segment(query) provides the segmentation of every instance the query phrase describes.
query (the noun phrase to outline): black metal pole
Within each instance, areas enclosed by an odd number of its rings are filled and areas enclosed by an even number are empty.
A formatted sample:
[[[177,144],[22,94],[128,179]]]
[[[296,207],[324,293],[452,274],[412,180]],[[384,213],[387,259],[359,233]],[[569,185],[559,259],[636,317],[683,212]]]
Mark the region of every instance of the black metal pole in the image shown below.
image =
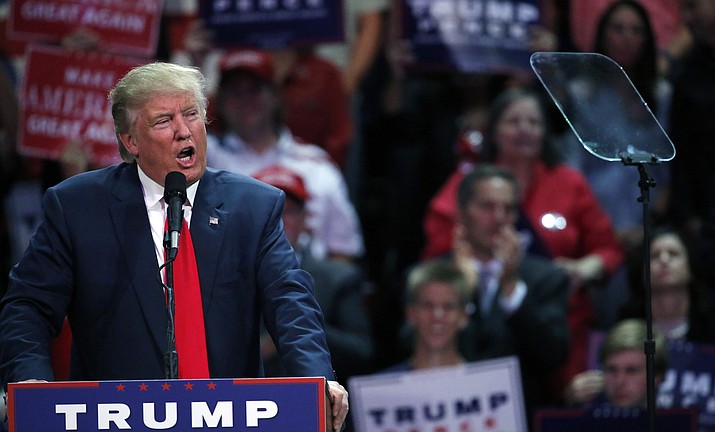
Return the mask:
[[[643,274],[645,302],[646,339],[644,343],[644,350],[646,358],[647,399],[648,431],[653,432],[655,427],[655,383],[654,370],[655,344],[653,334],[652,315],[651,292],[650,257],[650,239],[651,233],[649,203],[650,188],[655,186],[655,181],[649,176],[643,163],[638,163],[637,165],[640,176],[639,185],[641,192],[639,199],[643,207],[643,227],[644,231],[643,244]]]
[[[174,288],[173,265],[174,259],[168,259],[164,265],[166,280],[164,287],[166,295],[167,305],[167,330],[166,334],[167,344],[167,348],[165,354],[165,377],[168,379],[178,379],[178,355],[176,347],[175,330],[175,307]],[[168,239],[168,233],[167,231],[165,240]],[[168,241],[165,241],[165,245],[168,245]]]

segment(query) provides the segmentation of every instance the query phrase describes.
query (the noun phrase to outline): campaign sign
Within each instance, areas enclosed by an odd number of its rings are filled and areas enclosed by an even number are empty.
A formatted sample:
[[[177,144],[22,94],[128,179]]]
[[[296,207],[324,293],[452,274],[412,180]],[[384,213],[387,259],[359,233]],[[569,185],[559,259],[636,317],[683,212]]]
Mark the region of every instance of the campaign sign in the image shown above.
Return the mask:
[[[715,346],[685,342],[669,342],[668,347],[668,365],[664,379],[658,388],[656,403],[659,408],[693,407],[699,409],[699,432],[715,432]]]
[[[245,46],[265,49],[292,46],[309,46],[317,43],[342,41],[345,37],[344,30],[343,1],[333,0],[206,0],[200,2],[200,13],[206,27],[214,33],[216,43],[223,46]]]
[[[612,407],[599,407],[591,410],[567,409],[550,409],[540,410],[535,413],[534,432],[636,432],[648,432],[648,425],[647,410],[642,408],[621,409]],[[697,432],[697,414],[696,410],[680,409],[658,409],[655,414],[655,423],[658,431]]]
[[[175,430],[184,431],[192,430],[281,431],[326,432],[325,400],[325,378],[267,378],[263,379],[225,379],[65,382],[10,384],[8,390],[8,419],[10,432],[131,430],[136,431]]]
[[[163,0],[11,0],[9,13],[8,38],[32,41],[58,41],[68,34],[79,29],[87,29],[100,36],[102,50],[122,54],[149,57],[155,56],[158,39]]]
[[[108,165],[119,161],[117,141],[112,120],[108,92],[129,69],[139,64],[139,60],[96,52],[76,52],[54,47],[31,46],[26,53],[26,69],[20,89],[20,107],[21,125],[18,136],[17,151],[22,154],[35,157],[59,159],[67,146],[73,143],[80,146],[95,165]]]
[[[656,401],[656,406],[663,409],[682,408],[694,408],[699,414],[699,432],[715,432],[715,346],[681,341],[671,341],[666,344],[667,354],[667,366],[665,375],[657,390]],[[591,369],[599,368],[597,353],[605,336],[604,332],[593,332],[590,338],[589,358],[588,362]]]
[[[494,73],[529,70],[529,59],[531,52],[528,47],[531,28],[540,22],[539,0],[400,0],[401,12],[401,24],[403,35],[410,43],[416,67],[426,69],[454,70],[467,73]]]
[[[518,360],[515,356],[454,366],[404,372],[393,372],[352,378],[349,382],[351,401],[351,414],[358,432],[457,431],[464,432],[519,432],[527,430]]]

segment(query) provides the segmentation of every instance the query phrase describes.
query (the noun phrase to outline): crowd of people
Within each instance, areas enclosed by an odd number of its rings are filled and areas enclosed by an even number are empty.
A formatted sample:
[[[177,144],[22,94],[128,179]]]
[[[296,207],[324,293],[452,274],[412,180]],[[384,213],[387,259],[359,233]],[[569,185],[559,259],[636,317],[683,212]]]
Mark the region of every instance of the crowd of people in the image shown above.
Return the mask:
[[[715,272],[715,183],[712,170],[715,102],[715,0],[683,0],[672,2],[667,14],[655,14],[649,1],[627,0],[588,2],[599,13],[589,27],[571,20],[581,2],[554,0],[542,1],[542,26],[534,30],[533,50],[601,52],[619,63],[676,148],[674,161],[646,167],[656,182],[645,215],[635,167],[597,158],[585,151],[536,78],[521,74],[422,70],[414,64],[395,17],[402,2],[383,0],[345,0],[347,40],[334,46],[269,49],[216,47],[198,17],[192,17],[179,43],[162,40],[154,60],[200,72],[207,78],[206,104],[193,114],[205,122],[206,148],[193,147],[180,157],[204,159],[209,170],[223,170],[259,180],[285,192],[282,215],[247,200],[239,205],[271,215],[287,239],[273,241],[295,252],[295,263],[283,257],[265,266],[289,266],[300,286],[307,271],[323,317],[307,316],[308,328],[324,318],[324,337],[311,333],[320,349],[326,343],[332,356],[332,370],[321,355],[313,368],[299,369],[302,359],[291,354],[290,326],[281,320],[278,309],[263,305],[268,321],[260,326],[260,339],[247,339],[262,357],[267,375],[316,373],[345,384],[350,377],[390,371],[414,370],[510,356],[519,358],[527,415],[540,407],[613,402],[616,406],[643,406],[642,348],[646,279],[651,282],[653,322],[657,332],[659,374],[666,366],[660,350],[665,340],[682,340],[715,345]],[[8,275],[21,258],[42,218],[41,198],[47,189],[82,172],[98,170],[81,155],[81,143],[72,143],[59,159],[51,160],[20,154],[15,150],[20,102],[17,98],[22,68],[6,55],[0,79],[0,174],[2,181],[2,294],[13,280],[39,281],[29,265],[47,263],[41,242],[57,234],[44,224],[22,265]],[[124,161],[138,158],[142,185],[164,180],[158,153],[148,150],[128,131],[117,131]],[[102,43],[80,31],[60,43],[68,49],[94,50]],[[590,336],[597,332],[608,333],[599,359],[603,371],[590,369]],[[88,349],[95,335],[78,327],[73,335],[84,343],[88,360],[101,354]],[[625,118],[615,106],[592,123],[623,123]],[[59,333],[68,302],[52,310],[52,328]],[[152,89],[172,109],[187,103],[180,97]],[[249,362],[244,370],[220,369],[223,376],[258,372],[259,365]],[[54,218],[65,217],[52,194],[45,198]],[[642,236],[645,216],[657,227],[650,239]],[[650,250],[650,278],[643,278],[643,252]],[[258,232],[277,228],[247,217]],[[618,377],[635,367],[637,384]],[[66,283],[84,276],[62,268]],[[17,288],[3,306],[13,305],[21,293]],[[100,221],[77,216],[87,229]],[[51,371],[41,369],[36,379],[52,379]],[[177,17],[166,12],[164,32]],[[127,372],[118,357],[114,375]],[[87,377],[103,376],[101,371],[83,370]],[[0,337],[20,337],[2,329]],[[313,300],[301,298],[312,312]]]

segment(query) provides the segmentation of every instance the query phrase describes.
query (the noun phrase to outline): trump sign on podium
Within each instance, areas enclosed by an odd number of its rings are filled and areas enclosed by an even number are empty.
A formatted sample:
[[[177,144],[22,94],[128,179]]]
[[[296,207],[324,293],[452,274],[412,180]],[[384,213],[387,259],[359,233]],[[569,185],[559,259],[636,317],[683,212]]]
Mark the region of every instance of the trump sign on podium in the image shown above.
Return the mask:
[[[26,383],[10,384],[8,388],[8,423],[10,432],[131,430],[136,431],[179,430],[209,430],[326,432],[326,426],[331,424],[326,404],[328,400],[325,378],[267,378],[263,379],[167,380],[78,382]]]
[[[349,382],[352,417],[359,432],[457,431],[462,432],[521,432],[527,430],[518,361],[514,356],[498,359],[460,365],[415,371],[395,372],[352,378]]]

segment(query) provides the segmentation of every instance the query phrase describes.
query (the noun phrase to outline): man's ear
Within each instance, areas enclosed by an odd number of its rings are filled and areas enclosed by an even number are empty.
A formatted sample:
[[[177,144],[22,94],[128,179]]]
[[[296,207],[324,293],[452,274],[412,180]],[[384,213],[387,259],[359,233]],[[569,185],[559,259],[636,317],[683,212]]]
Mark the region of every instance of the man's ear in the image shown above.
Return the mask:
[[[405,318],[406,324],[413,325],[414,325],[414,317],[416,313],[414,304],[410,304],[406,306],[405,311]]]
[[[118,136],[127,151],[131,154],[136,157],[138,154],[138,148],[136,144],[136,140],[134,138],[131,134],[118,134]]]

